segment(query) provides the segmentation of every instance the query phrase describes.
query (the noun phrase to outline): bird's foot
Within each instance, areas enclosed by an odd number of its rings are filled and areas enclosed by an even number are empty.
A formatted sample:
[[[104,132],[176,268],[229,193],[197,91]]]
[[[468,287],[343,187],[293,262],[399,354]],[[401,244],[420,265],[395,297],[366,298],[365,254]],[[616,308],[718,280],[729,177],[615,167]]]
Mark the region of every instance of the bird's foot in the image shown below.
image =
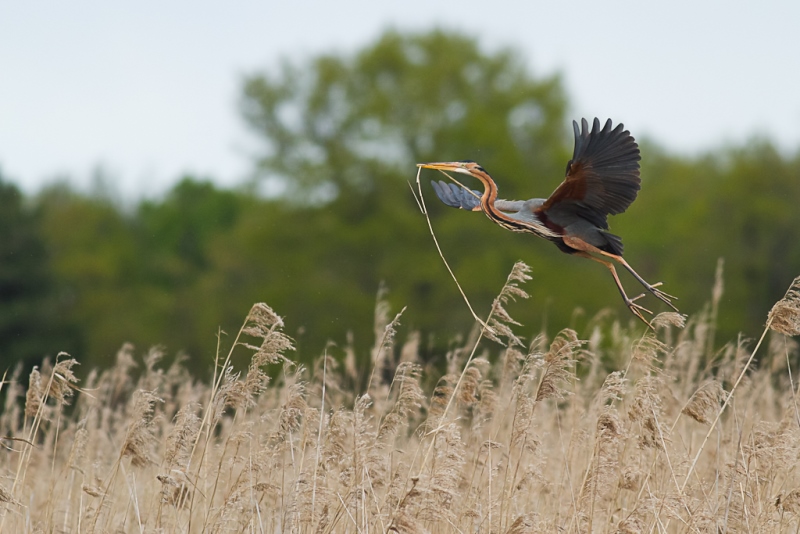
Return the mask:
[[[678,313],[679,309],[672,303],[672,300],[677,300],[677,297],[673,296],[662,291],[658,287],[664,284],[662,282],[658,282],[658,283],[650,285],[649,284],[645,286],[647,290],[653,294],[657,298],[666,304]]]
[[[626,298],[625,303],[632,313],[636,316],[650,328],[653,329],[651,323],[644,317],[643,313],[647,313],[653,316],[653,312],[646,308],[634,302],[644,297],[646,295],[643,293],[631,299]]]

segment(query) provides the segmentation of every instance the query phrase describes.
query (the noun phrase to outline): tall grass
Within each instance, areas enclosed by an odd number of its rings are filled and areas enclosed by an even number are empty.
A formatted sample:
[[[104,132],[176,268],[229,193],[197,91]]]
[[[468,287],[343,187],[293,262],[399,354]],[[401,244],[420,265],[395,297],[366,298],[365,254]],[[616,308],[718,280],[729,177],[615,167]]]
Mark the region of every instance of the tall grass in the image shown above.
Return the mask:
[[[254,305],[228,353],[220,350],[211,383],[196,381],[183,360],[162,366],[163,353],[154,348],[137,364],[132,347],[124,345],[110,370],[92,372],[80,386],[72,370],[77,362],[64,354],[32,371],[26,387],[18,372],[4,381],[8,396],[0,421],[4,438],[0,494],[1,532],[450,532],[454,533],[601,532],[800,532],[800,413],[796,396],[797,343],[788,336],[800,334],[800,280],[766,318],[773,331],[762,346],[743,337],[717,348],[712,336],[721,286],[707,309],[688,319],[670,312],[654,318],[655,333],[597,319],[583,337],[567,328],[550,340],[544,334],[525,342],[506,308],[510,299],[524,298],[525,266],[517,265],[494,304],[489,322],[438,359],[447,363],[444,374],[418,360],[419,336],[412,333],[399,345],[396,332],[403,315],[393,317],[382,299],[376,309],[376,341],[369,368],[360,369],[352,349],[338,359],[324,353],[309,369],[292,361],[292,341],[282,333],[282,319],[265,304]],[[251,352],[250,366],[238,370],[231,365],[233,349]]]

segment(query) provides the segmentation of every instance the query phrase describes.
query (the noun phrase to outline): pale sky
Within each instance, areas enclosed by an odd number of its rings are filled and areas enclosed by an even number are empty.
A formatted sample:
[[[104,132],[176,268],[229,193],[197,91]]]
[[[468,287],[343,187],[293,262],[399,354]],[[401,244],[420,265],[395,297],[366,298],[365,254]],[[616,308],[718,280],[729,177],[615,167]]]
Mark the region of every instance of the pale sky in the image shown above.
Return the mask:
[[[112,2],[70,1],[7,2],[0,6],[0,167],[4,176],[32,193],[58,175],[68,175],[80,188],[88,185],[93,169],[101,167],[117,180],[116,188],[125,195],[152,196],[167,190],[184,171],[213,177],[221,184],[236,184],[246,177],[257,142],[247,130],[237,110],[242,75],[274,67],[283,56],[298,60],[329,51],[350,52],[373,42],[387,28],[422,31],[437,27],[460,30],[476,37],[489,51],[508,45],[523,53],[534,75],[562,73],[571,106],[570,117],[610,117],[625,124],[636,137],[649,137],[675,153],[691,154],[733,143],[743,143],[755,135],[768,136],[787,152],[800,148],[800,0],[651,2],[574,0],[567,2],[405,0],[401,2],[342,0],[322,2],[254,1],[210,2],[203,0]]]

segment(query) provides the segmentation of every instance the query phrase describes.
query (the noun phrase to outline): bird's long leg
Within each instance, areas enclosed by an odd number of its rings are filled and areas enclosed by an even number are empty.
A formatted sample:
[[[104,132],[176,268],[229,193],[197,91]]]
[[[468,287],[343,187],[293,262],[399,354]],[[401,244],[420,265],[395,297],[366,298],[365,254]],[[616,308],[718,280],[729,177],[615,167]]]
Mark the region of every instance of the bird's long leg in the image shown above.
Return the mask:
[[[601,264],[608,268],[612,275],[619,291],[625,303],[632,313],[645,323],[648,327],[653,328],[649,321],[643,316],[643,312],[653,315],[653,312],[634,302],[646,295],[643,293],[637,296],[632,299],[628,297],[622,285],[614,266],[612,262],[593,256],[587,252],[579,251],[575,251],[574,255],[586,258],[592,260]]]
[[[623,257],[602,251],[599,252],[603,255],[611,258],[619,263],[640,283],[651,293],[670,307],[675,311],[679,311],[677,307],[672,303],[672,299],[677,300],[677,297],[670,295],[657,288],[662,285],[662,281],[655,284],[650,284],[646,281],[631,267]]]
[[[610,258],[619,263],[641,284],[651,293],[674,310],[679,311],[672,301],[678,298],[662,291],[658,287],[662,285],[662,281],[651,285],[638,274],[627,262],[623,257],[618,255],[607,252],[587,243],[581,239],[567,236],[562,238],[567,245],[578,250],[595,253]]]

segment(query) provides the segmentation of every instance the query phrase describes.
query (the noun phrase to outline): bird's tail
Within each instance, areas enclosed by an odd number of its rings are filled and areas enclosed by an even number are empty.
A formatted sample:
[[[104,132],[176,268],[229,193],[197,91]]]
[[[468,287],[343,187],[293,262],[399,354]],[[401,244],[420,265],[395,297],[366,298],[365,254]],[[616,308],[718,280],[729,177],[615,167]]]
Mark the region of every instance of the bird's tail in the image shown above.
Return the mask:
[[[600,232],[607,241],[607,245],[598,248],[607,252],[620,256],[622,256],[624,247],[623,246],[622,239],[618,236],[609,232],[604,230],[600,230]]]

